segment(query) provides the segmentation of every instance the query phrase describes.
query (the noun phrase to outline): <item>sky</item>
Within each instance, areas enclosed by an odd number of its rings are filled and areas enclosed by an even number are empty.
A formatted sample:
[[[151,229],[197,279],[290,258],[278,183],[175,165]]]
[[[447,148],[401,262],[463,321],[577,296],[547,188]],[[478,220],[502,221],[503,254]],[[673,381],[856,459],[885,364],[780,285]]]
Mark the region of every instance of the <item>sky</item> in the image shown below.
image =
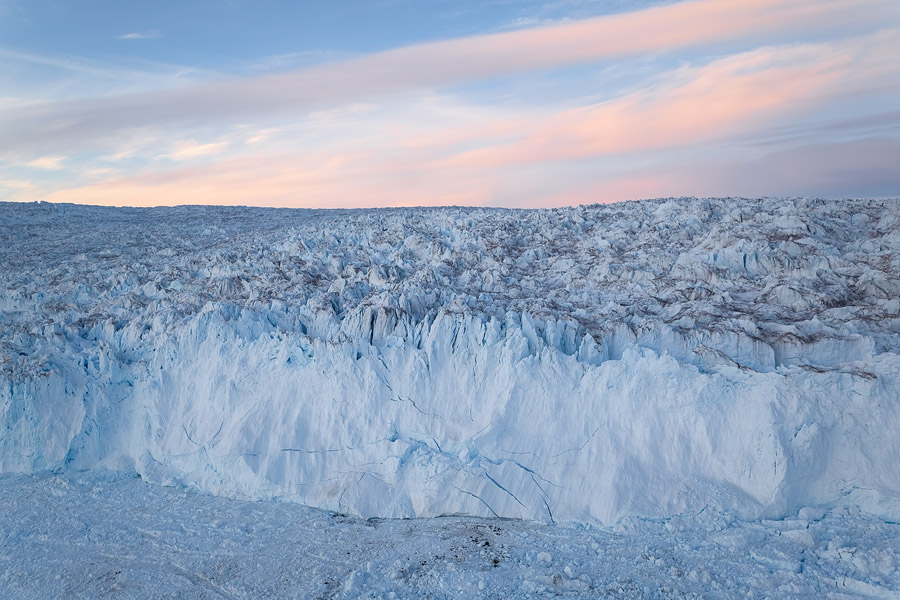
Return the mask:
[[[896,0],[403,0],[129,0],[0,0],[0,201],[43,201],[136,206],[207,204],[313,207],[444,205],[547,207],[659,197],[736,196],[899,197],[900,189],[900,3]]]

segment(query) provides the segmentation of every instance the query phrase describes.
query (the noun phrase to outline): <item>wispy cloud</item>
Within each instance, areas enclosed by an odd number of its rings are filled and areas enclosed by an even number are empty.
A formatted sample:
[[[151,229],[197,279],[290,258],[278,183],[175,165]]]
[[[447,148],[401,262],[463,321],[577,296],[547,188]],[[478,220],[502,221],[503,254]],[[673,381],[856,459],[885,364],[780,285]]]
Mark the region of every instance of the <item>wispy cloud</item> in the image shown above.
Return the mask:
[[[173,152],[167,155],[168,158],[178,161],[183,161],[195,158],[217,154],[225,150],[228,145],[226,141],[201,144],[194,140],[190,140],[177,143]]]
[[[17,94],[11,101],[0,101],[0,124],[7,118],[14,119],[37,106],[61,108],[71,101],[65,98],[91,98],[120,96],[127,91],[135,93],[195,85],[202,81],[221,80],[221,74],[203,69],[122,55],[106,60],[64,55],[45,54],[0,48],[0,88],[4,92]]]
[[[4,187],[9,189],[21,191],[25,191],[30,190],[36,187],[34,183],[30,180],[17,180],[8,179],[4,180],[0,180],[0,187]]]
[[[408,90],[438,87],[479,79],[652,52],[669,52],[692,46],[759,37],[800,30],[811,36],[818,32],[852,31],[900,16],[900,3],[890,0],[698,0],[558,25],[412,46],[285,73],[206,84],[182,89],[46,104],[0,114],[0,134],[7,152],[41,152],[55,144],[78,145],[111,140],[118,132],[138,127],[237,121],[279,114],[285,115]]]
[[[900,29],[835,42],[767,47],[722,58],[703,65],[677,67],[644,89],[595,105],[556,111],[526,107],[518,111],[462,105],[441,97],[388,107],[366,106],[323,112],[295,128],[263,130],[249,136],[261,146],[248,156],[229,156],[201,167],[153,172],[58,192],[49,197],[58,201],[122,203],[221,203],[317,206],[455,204],[500,204],[523,206],[591,202],[676,194],[721,194],[813,190],[823,195],[826,186],[813,184],[815,174],[844,172],[843,178],[821,177],[838,190],[860,172],[872,183],[864,189],[886,189],[897,180],[891,162],[900,143],[832,145],[825,151],[751,151],[739,153],[755,174],[743,177],[740,164],[723,162],[722,145],[749,144],[775,126],[795,123],[806,114],[821,115],[853,104],[853,95],[874,98],[869,87],[900,80],[900,65],[881,58],[900,42]],[[836,118],[833,126],[857,133],[897,116],[891,111],[866,118]],[[841,152],[878,158],[867,163],[845,158],[846,170],[839,169]],[[777,165],[800,163],[793,186],[788,173]],[[817,156],[826,167],[815,170]],[[299,138],[308,143],[289,145]]]
[[[263,72],[284,70],[291,67],[296,68],[302,66],[350,58],[349,53],[332,50],[309,50],[309,51],[285,53],[267,56],[254,61],[246,68],[251,72]]]
[[[122,40],[147,40],[158,39],[163,36],[160,31],[154,29],[143,32],[132,32],[117,36],[117,39]]]
[[[900,162],[900,140],[873,137],[843,142],[809,144],[767,153],[755,159],[743,157],[721,157],[707,153],[699,160],[687,158],[669,160],[650,169],[628,169],[597,180],[577,182],[534,204],[568,205],[642,198],[681,196],[726,196],[749,197],[774,196],[811,196],[825,198],[872,197],[900,197],[900,172],[895,168]]]
[[[44,156],[26,163],[30,167],[48,170],[57,170],[61,169],[64,158],[59,156]]]
[[[897,103],[900,99],[900,3],[890,0],[696,0],[581,21],[419,45],[266,76],[247,77],[166,90],[0,109],[0,156],[19,166],[44,161],[45,168],[78,165],[83,177],[63,181],[54,173],[41,185],[8,192],[24,199],[113,204],[219,203],[300,206],[342,206],[456,204],[548,205],[687,194],[832,193],[854,189],[878,192],[900,187],[894,166],[900,156]],[[633,56],[651,68],[624,91],[611,91],[580,75],[566,100],[550,101],[521,96],[510,102],[487,99],[484,90],[455,84],[530,71],[528,78],[547,80],[550,69]],[[5,169],[0,179],[23,181],[34,172]],[[286,54],[267,63],[274,68],[299,57]]]
[[[37,186],[31,180],[19,179],[4,179],[0,178],[0,201],[30,201],[36,199],[34,195],[34,191]]]
[[[17,51],[4,48],[0,48],[0,59],[24,62],[92,76],[99,76],[110,77],[110,70],[82,59],[68,57],[50,56]]]
[[[900,28],[840,42],[764,48],[716,60],[705,66],[679,68],[651,87],[613,100],[564,112],[529,125],[505,145],[475,150],[453,158],[455,164],[492,165],[570,160],[588,157],[696,144],[751,132],[772,123],[799,119],[812,108],[827,104],[843,103],[846,98],[874,91],[891,81],[894,95],[900,97],[900,63],[881,59],[900,46]]]

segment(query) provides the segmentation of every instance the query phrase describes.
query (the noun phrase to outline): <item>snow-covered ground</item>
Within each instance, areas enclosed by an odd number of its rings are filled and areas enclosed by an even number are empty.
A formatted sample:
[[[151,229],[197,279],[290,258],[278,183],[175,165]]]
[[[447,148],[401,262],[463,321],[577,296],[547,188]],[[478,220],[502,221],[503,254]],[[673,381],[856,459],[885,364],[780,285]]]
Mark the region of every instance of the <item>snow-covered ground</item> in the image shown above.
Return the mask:
[[[364,520],[287,503],[238,501],[147,484],[131,475],[68,472],[58,475],[0,475],[0,597],[14,599],[147,598],[489,598],[574,597],[597,598],[807,598],[812,599],[897,598],[900,593],[900,526],[848,509],[807,510],[782,520],[743,522],[715,513],[653,521],[630,517],[614,528],[575,528],[509,520],[454,517],[404,520]]]
[[[139,476],[142,481],[249,500],[285,500],[341,514],[380,519],[457,515],[527,519],[509,528],[574,547],[546,551],[574,558],[597,542],[593,531],[635,523],[640,531],[617,550],[643,588],[666,570],[623,548],[639,539],[674,545],[668,557],[696,572],[731,534],[746,577],[773,569],[788,584],[865,596],[897,589],[896,532],[888,523],[900,520],[900,205],[897,201],[681,199],[533,211],[461,208],[330,211],[195,207],[136,209],[0,202],[0,473],[42,474],[36,477],[6,475],[0,484],[23,534],[6,536],[4,561],[34,542],[16,488],[69,498],[86,513],[104,510],[92,486],[120,494],[122,504],[170,491],[100,475],[99,468]],[[191,493],[177,510],[265,512],[266,527],[278,527],[293,509],[310,528],[331,518],[280,503],[241,504]],[[393,536],[412,526],[415,537],[463,539],[479,520],[380,521]],[[595,593],[551,564],[493,585],[570,585],[584,595]],[[350,519],[345,527],[371,542],[372,563],[385,583],[400,572],[368,524]],[[886,546],[854,573],[832,554],[845,546],[869,549],[869,524]],[[523,542],[513,570],[542,564]],[[807,519],[813,541],[794,531],[800,511],[825,519]],[[823,570],[813,577],[798,556],[814,556]],[[197,557],[183,581],[204,581]],[[21,581],[22,562],[5,569],[6,581]],[[252,582],[258,570],[239,564],[242,582]],[[687,522],[689,543],[667,531]],[[83,534],[55,529],[47,543]],[[679,589],[686,592],[714,585],[702,578]],[[728,534],[706,540],[710,522]],[[340,567],[337,540],[326,556]],[[785,559],[773,560],[786,537]],[[127,528],[130,517],[107,525]]]

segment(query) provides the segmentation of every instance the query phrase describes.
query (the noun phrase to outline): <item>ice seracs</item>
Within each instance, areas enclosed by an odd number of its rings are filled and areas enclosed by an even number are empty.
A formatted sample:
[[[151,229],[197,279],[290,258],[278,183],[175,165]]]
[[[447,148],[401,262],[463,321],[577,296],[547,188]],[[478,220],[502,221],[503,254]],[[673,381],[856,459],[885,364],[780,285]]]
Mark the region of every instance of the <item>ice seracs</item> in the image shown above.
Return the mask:
[[[329,211],[199,207],[120,209],[63,205],[0,204],[0,471],[106,467],[135,471],[149,481],[186,483],[214,493],[251,498],[282,498],[346,513],[385,517],[465,514],[610,524],[628,515],[668,516],[713,508],[752,518],[780,516],[805,506],[857,505],[874,514],[900,516],[900,334],[900,206],[897,201],[786,199],[674,199],[537,211],[462,208]]]

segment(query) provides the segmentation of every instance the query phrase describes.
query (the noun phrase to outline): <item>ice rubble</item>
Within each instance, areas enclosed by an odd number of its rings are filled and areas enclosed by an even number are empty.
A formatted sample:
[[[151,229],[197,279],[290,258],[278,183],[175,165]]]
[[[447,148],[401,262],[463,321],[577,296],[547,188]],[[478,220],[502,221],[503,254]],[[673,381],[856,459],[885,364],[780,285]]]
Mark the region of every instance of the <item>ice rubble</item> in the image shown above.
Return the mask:
[[[287,499],[341,512],[384,517],[464,514],[609,524],[627,515],[668,516],[713,508],[747,518],[782,516],[807,505],[852,506],[895,519],[900,517],[900,210],[898,201],[673,199],[536,211],[461,208],[329,211],[199,207],[124,209],[42,204],[0,204],[0,378],[0,473],[99,467],[134,470],[149,481],[185,483],[221,495]]]
[[[328,598],[333,600],[564,598],[623,600],[744,600],[756,598],[803,600],[897,599],[900,595],[900,526],[846,507],[803,509],[791,519],[743,521],[710,512],[659,519],[626,518],[613,527],[561,527],[519,520],[456,517],[433,519],[362,519],[284,502],[245,502],[196,493],[179,486],[165,487],[149,484],[125,473],[96,471],[0,475],[0,596],[17,600],[174,598],[191,600],[263,598],[267,599]]]

